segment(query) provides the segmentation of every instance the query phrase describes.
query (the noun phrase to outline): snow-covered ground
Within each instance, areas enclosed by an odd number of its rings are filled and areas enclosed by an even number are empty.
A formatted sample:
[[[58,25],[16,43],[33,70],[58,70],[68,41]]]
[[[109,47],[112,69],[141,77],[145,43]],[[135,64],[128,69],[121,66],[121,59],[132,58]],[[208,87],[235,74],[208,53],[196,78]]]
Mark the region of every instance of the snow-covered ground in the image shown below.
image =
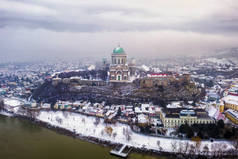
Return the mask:
[[[37,119],[41,121],[46,122],[52,125],[72,131],[84,136],[90,137],[94,137],[99,139],[109,141],[113,143],[120,143],[129,145],[138,148],[145,148],[153,150],[159,150],[158,141],[164,152],[165,151],[171,152],[175,151],[179,151],[179,149],[174,149],[174,144],[178,148],[180,144],[184,145],[187,142],[195,147],[196,143],[190,140],[183,140],[168,138],[156,137],[140,134],[134,133],[128,125],[119,123],[113,124],[105,124],[101,118],[99,125],[94,124],[97,118],[87,116],[80,114],[69,112],[63,112],[59,111],[55,112],[51,111],[47,112],[42,110],[37,118]],[[231,142],[223,141],[216,141],[212,142],[208,141],[202,141],[200,147],[201,152],[206,145],[210,150],[214,150],[219,147],[219,148],[223,147],[222,150],[224,151],[232,148]],[[105,130],[106,127],[112,127],[112,135],[109,135]],[[131,139],[128,141],[126,137],[125,132],[129,132]]]
[[[13,114],[0,110],[0,114],[2,115],[11,117],[12,115]]]
[[[169,138],[157,137],[150,136],[137,133],[132,131],[129,125],[119,123],[113,124],[105,124],[101,118],[100,122],[96,124],[96,118],[94,117],[71,112],[53,111],[41,111],[37,116],[36,114],[36,119],[43,122],[49,123],[50,125],[66,129],[81,135],[84,136],[97,138],[101,140],[109,141],[113,143],[120,143],[129,145],[138,148],[144,148],[152,150],[160,150],[170,152],[181,152],[181,148],[182,148],[189,144],[190,149],[194,149],[196,142],[189,140],[182,140]],[[199,147],[200,151],[203,151],[204,147],[207,146],[209,151],[221,151],[219,150],[225,151],[233,148],[232,144],[227,141],[202,141]],[[23,111],[20,107],[16,106],[20,103],[11,102],[13,103],[8,103],[9,105],[5,108],[9,111],[15,114],[22,115],[27,115],[27,112]],[[209,113],[213,117],[217,112],[217,110],[211,107]],[[11,114],[0,110],[0,114],[8,116],[11,116]],[[110,133],[106,132],[106,127],[109,128],[110,126]],[[128,140],[128,133],[130,137],[129,136],[130,140]],[[10,104],[13,107],[9,107]]]
[[[15,107],[15,106],[19,106],[19,105],[23,104],[20,100],[11,98],[4,98],[4,104]]]
[[[212,105],[209,105],[207,108],[208,115],[211,117],[216,118],[217,118],[218,114],[219,114],[219,110]]]
[[[208,105],[206,109],[206,110],[208,113],[208,115],[214,119],[218,120],[222,120],[226,121],[226,119],[225,115],[220,112],[219,107],[216,107],[212,105]]]

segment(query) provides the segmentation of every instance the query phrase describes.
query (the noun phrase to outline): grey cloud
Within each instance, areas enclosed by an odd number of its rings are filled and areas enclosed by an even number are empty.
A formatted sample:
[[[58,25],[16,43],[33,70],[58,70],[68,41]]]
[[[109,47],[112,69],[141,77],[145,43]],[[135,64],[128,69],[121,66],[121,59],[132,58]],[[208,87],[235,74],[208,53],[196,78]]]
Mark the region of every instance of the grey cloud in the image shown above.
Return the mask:
[[[15,59],[23,58],[26,59],[54,57],[67,57],[78,58],[88,56],[94,57],[97,56],[109,57],[113,48],[120,42],[130,57],[147,56],[171,56],[175,54],[199,54],[212,52],[212,50],[233,47],[237,46],[238,40],[236,36],[238,32],[238,18],[235,10],[231,11],[229,7],[224,11],[221,9],[215,9],[211,12],[207,8],[208,13],[202,14],[193,13],[193,15],[187,15],[181,10],[177,11],[171,10],[165,13],[170,8],[155,7],[147,7],[145,2],[145,6],[137,6],[137,1],[133,4],[128,5],[124,4],[116,5],[116,2],[100,0],[101,4],[96,3],[92,0],[83,1],[84,3],[75,3],[79,0],[69,0],[65,1],[61,0],[20,0],[7,0],[9,1],[2,0],[0,3],[5,2],[19,3],[25,5],[19,5],[13,9],[9,6],[4,9],[0,4],[0,59]],[[32,10],[31,6],[36,8],[36,11]],[[124,0],[129,2],[134,0]],[[165,9],[162,11],[158,10]]]
[[[38,29],[36,28],[45,29],[56,31],[62,31],[81,32],[91,32],[100,31],[100,26],[98,26],[94,24],[82,24],[68,23],[51,19],[46,19],[48,20],[43,19],[28,17],[23,17],[25,18],[19,17],[0,17],[0,27],[5,28],[3,27],[8,27],[8,26],[16,28],[19,27],[24,27],[32,29]]]
[[[53,5],[49,3],[37,1],[36,2],[27,0],[20,2],[23,3],[28,4],[28,3],[45,7],[58,11],[60,11],[58,15],[47,16],[43,15],[34,15],[17,12],[13,13],[9,11],[3,10],[0,9],[0,27],[4,27],[8,26],[11,27],[20,26],[30,28],[41,28],[56,31],[86,32],[105,31],[144,31],[167,30],[172,30],[185,31],[219,33],[238,33],[237,20],[229,19],[230,17],[222,17],[212,15],[208,17],[203,17],[198,20],[190,19],[183,23],[158,22],[147,22],[147,19],[142,17],[137,22],[129,21],[125,21],[122,17],[126,18],[129,17],[133,20],[133,16],[148,15],[155,18],[167,19],[161,15],[154,14],[148,10],[146,11],[142,9],[135,8],[131,8],[119,6],[99,5],[87,5],[77,6],[73,8],[68,8],[72,6],[65,6],[58,4]],[[100,16],[101,14],[110,15],[112,11],[121,14],[120,18],[115,17],[111,19],[106,19]]]

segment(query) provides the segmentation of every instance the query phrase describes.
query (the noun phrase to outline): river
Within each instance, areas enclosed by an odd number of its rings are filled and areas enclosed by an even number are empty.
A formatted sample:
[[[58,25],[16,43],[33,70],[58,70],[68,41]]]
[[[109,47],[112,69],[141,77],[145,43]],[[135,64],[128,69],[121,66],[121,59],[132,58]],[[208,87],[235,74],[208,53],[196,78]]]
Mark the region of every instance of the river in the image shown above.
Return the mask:
[[[0,115],[0,159],[40,159],[44,158],[49,159],[86,159],[118,159],[118,158],[109,154],[110,148],[91,143],[63,135],[57,133],[53,131],[34,124],[29,121],[21,119],[7,117]],[[167,157],[153,156],[136,153],[131,153],[128,158],[131,159],[168,159]]]

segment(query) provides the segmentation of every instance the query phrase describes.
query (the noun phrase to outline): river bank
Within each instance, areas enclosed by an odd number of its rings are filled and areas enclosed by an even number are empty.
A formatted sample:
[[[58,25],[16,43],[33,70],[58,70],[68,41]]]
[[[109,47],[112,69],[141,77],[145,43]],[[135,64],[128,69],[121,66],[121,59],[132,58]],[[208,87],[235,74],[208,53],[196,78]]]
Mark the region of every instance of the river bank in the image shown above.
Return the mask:
[[[61,134],[51,129],[46,128],[33,123],[28,120],[11,117],[0,115],[0,159],[40,159],[44,158],[57,159],[66,159],[64,158],[76,159],[80,158],[87,159],[95,158],[100,159],[118,159],[118,157],[113,156],[109,154],[111,147],[107,146],[104,146],[100,144],[96,144],[75,138],[67,135]],[[174,158],[170,158],[163,156],[152,156],[148,154],[140,153],[136,153],[132,152],[128,157],[128,159],[176,159]]]
[[[49,129],[59,134],[60,134],[84,141],[94,144],[96,144],[104,147],[111,148],[118,146],[120,144],[110,142],[108,141],[101,140],[97,138],[91,137],[82,136],[66,129],[61,128],[50,125],[47,123],[40,121],[34,119],[29,117],[18,115],[13,115],[12,113],[3,111],[0,111],[0,115],[6,116],[11,118],[14,119],[18,119],[28,121],[32,124],[45,128]],[[144,149],[135,149],[134,147],[133,152],[133,153],[137,153],[142,155],[142,156],[146,155],[151,156],[158,157],[158,155],[163,156],[164,159],[166,157],[164,156],[175,158],[175,155],[167,153],[160,153],[151,151]],[[109,155],[109,152],[108,153]]]
[[[146,136],[141,134],[137,134],[131,131],[130,127],[127,125],[118,123],[116,124],[106,124],[101,121],[98,125],[94,125],[95,118],[69,112],[63,112],[59,111],[55,112],[51,111],[41,111],[39,115],[34,119],[26,116],[26,115],[18,113],[12,114],[8,114],[18,118],[23,118],[31,121],[34,123],[53,130],[59,133],[90,142],[91,142],[106,146],[110,146],[112,147],[119,144],[126,144],[134,148],[134,152],[140,152],[159,155],[174,156],[178,156],[178,154],[191,156],[220,156],[221,153],[217,153],[220,146],[225,144],[227,151],[222,150],[223,154],[221,155],[229,156],[227,155],[231,153],[228,151],[232,145],[228,142],[215,141],[213,144],[207,141],[201,143],[200,147],[201,151],[198,153],[191,149],[195,149],[195,143],[191,141],[187,142],[182,140],[172,139],[165,139],[156,137]],[[115,136],[107,134],[104,130],[106,126],[110,126],[117,135]],[[132,139],[127,140],[125,134],[124,136],[124,131],[128,131]],[[210,152],[201,152],[204,146],[210,147]],[[181,145],[185,146],[188,142],[188,146],[186,151],[181,148]],[[213,153],[212,151],[214,148],[214,143],[218,147]]]
[[[95,144],[102,146],[106,148],[112,148],[118,145],[118,144],[106,141],[101,140],[93,137],[89,137],[81,136],[65,129],[57,127],[52,126],[47,123],[39,121],[37,121],[31,118],[23,116],[17,115],[12,115],[5,113],[0,112],[0,115],[7,116],[13,119],[18,119],[26,121],[29,121],[31,124],[36,125],[41,127],[46,128],[55,132],[62,135],[72,137],[70,138],[78,139],[82,141],[85,141],[90,143]],[[132,152],[134,154],[140,154],[143,156],[147,156],[146,159],[151,157],[154,158],[160,158],[167,159],[167,158],[171,159],[175,159],[177,155],[176,154],[166,153],[144,149],[134,148]],[[109,150],[108,153],[109,155]]]

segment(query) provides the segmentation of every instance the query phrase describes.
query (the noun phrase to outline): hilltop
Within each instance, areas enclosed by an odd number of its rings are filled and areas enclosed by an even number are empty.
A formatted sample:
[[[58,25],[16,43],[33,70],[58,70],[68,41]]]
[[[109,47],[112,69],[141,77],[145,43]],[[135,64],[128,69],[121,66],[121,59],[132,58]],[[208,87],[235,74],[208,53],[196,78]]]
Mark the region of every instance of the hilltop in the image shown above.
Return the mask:
[[[33,92],[33,99],[39,102],[43,101],[44,102],[54,103],[58,100],[71,101],[82,100],[86,100],[92,102],[105,102],[108,104],[129,104],[143,102],[151,102],[151,101],[155,104],[166,105],[164,104],[170,101],[176,101],[180,100],[185,101],[196,101],[202,98],[204,94],[202,89],[197,87],[193,83],[181,81],[172,81],[165,85],[158,85],[151,87],[145,87],[141,85],[142,79],[137,79],[130,83],[122,83],[114,82],[108,83],[102,80],[97,81],[89,80],[75,79],[77,78],[59,78],[51,80],[47,80]]]

